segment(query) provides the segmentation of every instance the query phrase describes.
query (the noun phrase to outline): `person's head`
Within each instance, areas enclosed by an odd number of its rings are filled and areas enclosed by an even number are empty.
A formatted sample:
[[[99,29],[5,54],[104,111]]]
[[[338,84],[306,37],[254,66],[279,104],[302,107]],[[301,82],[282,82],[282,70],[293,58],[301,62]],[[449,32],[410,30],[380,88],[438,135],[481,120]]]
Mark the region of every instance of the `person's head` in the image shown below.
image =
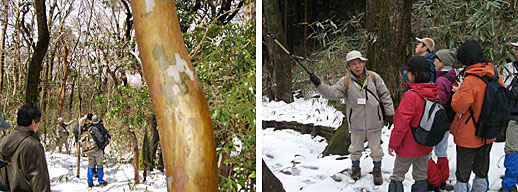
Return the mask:
[[[418,56],[425,56],[429,53],[433,52],[435,47],[435,43],[434,43],[433,39],[429,38],[425,38],[421,39],[420,38],[416,38],[416,41],[417,39],[419,43],[416,46],[415,51]]]
[[[30,129],[28,130],[36,131],[38,127],[42,113],[41,115],[41,110],[36,104],[30,103],[29,103],[22,105],[22,107],[18,110],[17,117],[17,124],[20,126],[27,127]]]
[[[455,64],[456,56],[456,49],[442,49],[437,52],[436,55],[434,63],[436,70],[440,70],[446,67],[447,66],[453,66],[454,62]]]
[[[57,122],[58,120],[58,124],[59,123],[63,122],[63,118],[62,117],[58,117]]]
[[[361,76],[364,71],[365,61],[367,61],[367,59],[363,57],[362,56],[360,52],[358,51],[352,50],[354,51],[349,52],[346,57],[346,68],[352,72],[355,76]]]
[[[463,65],[470,66],[479,63],[484,63],[488,62],[484,55],[481,47],[479,43],[473,40],[468,40],[457,49],[457,58]]]
[[[100,122],[100,118],[96,115],[93,115],[91,122],[93,124],[98,124]]]
[[[406,82],[415,83],[427,83],[431,81],[431,75],[429,67],[429,63],[428,61],[425,57],[421,56],[413,56],[408,62],[408,64],[400,67],[401,68],[399,69],[403,71],[404,79]]]
[[[86,117],[85,123],[86,125],[91,123],[92,122],[93,114],[89,113],[88,115],[87,113],[87,119]]]

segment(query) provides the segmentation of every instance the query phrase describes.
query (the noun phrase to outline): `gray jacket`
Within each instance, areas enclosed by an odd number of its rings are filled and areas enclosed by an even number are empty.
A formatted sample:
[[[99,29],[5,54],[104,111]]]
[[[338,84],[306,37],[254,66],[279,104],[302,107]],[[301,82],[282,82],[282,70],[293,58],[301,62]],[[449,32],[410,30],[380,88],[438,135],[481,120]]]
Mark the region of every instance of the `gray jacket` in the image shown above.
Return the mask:
[[[348,94],[346,91],[344,84],[345,84],[345,77],[342,78],[332,86],[322,83],[317,88],[318,92],[326,99],[340,99],[345,98],[347,102],[347,114],[346,114],[348,125],[350,131],[368,131],[368,132],[381,130],[383,126],[384,118],[380,107],[380,102],[384,106],[385,114],[387,116],[394,116],[394,110],[393,103],[388,90],[382,78],[377,73],[373,72],[376,81],[375,85],[365,68],[364,73],[366,74],[367,84],[362,92],[355,84],[356,79],[354,75],[350,75]],[[365,89],[369,89],[376,96],[374,96]],[[358,104],[362,103],[361,99],[365,99],[365,104]],[[360,82],[360,88],[364,82]],[[380,101],[379,104],[376,99],[377,97]]]
[[[511,120],[508,125],[506,132],[506,138],[504,151],[506,155],[511,154],[518,153],[518,125],[517,121]]]

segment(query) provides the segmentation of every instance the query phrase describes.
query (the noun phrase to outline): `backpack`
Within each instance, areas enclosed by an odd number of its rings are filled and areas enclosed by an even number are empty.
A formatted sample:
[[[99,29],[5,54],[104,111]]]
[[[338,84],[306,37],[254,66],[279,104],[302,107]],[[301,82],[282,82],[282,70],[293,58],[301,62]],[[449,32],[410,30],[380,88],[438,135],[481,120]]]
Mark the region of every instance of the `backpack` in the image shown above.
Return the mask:
[[[97,142],[95,138],[90,131],[90,129],[87,129],[87,130],[81,133],[80,141],[81,145],[81,149],[82,153],[87,154],[85,155],[90,155],[98,151],[98,147]]]
[[[508,89],[508,93],[507,98],[509,103],[510,109],[510,119],[513,120],[518,121],[518,78],[515,74],[515,76],[510,84],[507,88]]]
[[[499,74],[495,69],[495,75],[490,80],[486,76],[482,77],[477,77],[483,80],[487,85],[481,113],[478,119],[478,123],[475,119],[473,111],[471,106],[468,108],[471,114],[469,118],[465,121],[466,125],[471,118],[476,129],[475,135],[484,139],[484,144],[486,139],[492,139],[500,136],[508,125],[508,123],[511,117],[510,109],[507,97],[507,89],[499,83]]]
[[[452,110],[451,104],[453,93],[448,97],[448,102],[443,106],[446,111],[448,120],[448,122],[452,123],[455,117],[456,113],[453,109]],[[445,74],[440,77],[444,77],[448,79],[452,84],[450,87],[450,90],[456,81],[452,76],[451,76],[447,74]]]
[[[409,123],[413,136],[416,142],[421,145],[426,146],[436,146],[443,138],[445,134],[448,129],[448,119],[446,111],[443,106],[439,102],[439,100],[430,100],[421,96],[425,100],[425,104],[420,122],[418,126],[414,127]]]

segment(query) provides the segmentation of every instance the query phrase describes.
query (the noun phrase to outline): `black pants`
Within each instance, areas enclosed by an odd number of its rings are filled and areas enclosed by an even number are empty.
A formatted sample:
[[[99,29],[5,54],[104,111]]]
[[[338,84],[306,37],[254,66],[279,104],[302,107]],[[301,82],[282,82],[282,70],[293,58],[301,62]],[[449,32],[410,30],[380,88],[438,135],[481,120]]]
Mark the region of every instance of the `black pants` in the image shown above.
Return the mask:
[[[456,178],[458,182],[467,183],[470,178],[472,169],[477,177],[482,178],[487,178],[489,167],[490,153],[492,146],[492,142],[491,144],[487,144],[478,148],[467,148],[461,147],[457,145],[456,147],[457,155],[457,163]]]

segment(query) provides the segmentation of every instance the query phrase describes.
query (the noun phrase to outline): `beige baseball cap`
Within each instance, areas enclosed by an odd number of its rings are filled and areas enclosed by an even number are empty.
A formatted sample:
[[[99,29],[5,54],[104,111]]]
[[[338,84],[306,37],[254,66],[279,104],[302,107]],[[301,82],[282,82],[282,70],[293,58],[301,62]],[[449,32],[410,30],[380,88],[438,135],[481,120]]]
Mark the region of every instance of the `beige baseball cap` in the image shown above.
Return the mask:
[[[434,39],[428,38],[417,38],[416,36],[416,40],[417,40],[425,44],[432,53],[434,50],[435,44],[433,40]]]

